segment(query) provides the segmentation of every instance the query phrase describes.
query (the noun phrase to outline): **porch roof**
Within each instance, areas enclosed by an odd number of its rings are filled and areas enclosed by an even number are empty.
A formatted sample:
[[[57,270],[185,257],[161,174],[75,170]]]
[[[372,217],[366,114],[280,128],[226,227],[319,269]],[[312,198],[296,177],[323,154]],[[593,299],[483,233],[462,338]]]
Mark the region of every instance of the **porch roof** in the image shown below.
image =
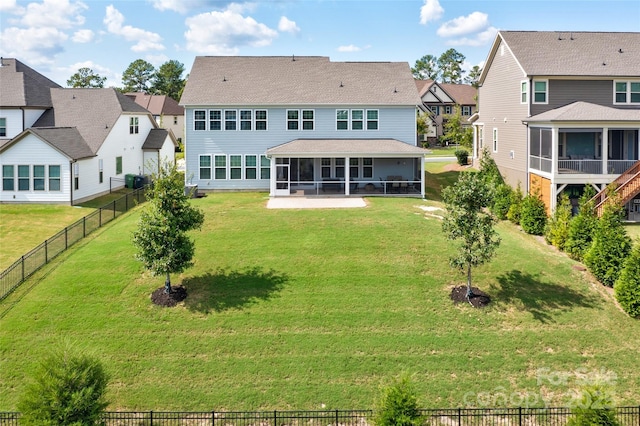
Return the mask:
[[[524,120],[525,123],[550,122],[573,122],[577,121],[584,122],[640,122],[640,110],[636,109],[620,109],[581,101],[569,104],[562,107],[547,111]]]
[[[428,153],[428,150],[399,141],[395,139],[298,139],[267,149],[266,154],[269,156],[290,157],[323,157],[340,156],[344,157],[355,156],[361,157],[365,156],[370,157],[420,157]]]

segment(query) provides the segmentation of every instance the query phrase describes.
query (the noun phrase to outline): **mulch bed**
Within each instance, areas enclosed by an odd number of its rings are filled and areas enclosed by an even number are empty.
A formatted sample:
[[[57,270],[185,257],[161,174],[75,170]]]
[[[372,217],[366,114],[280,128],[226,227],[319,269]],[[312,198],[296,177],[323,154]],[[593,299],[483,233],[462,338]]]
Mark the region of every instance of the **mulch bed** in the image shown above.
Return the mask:
[[[467,293],[467,289],[466,285],[462,285],[453,288],[451,292],[450,297],[454,304],[463,303],[468,303],[472,306],[477,308],[481,308],[487,306],[491,302],[491,298],[485,293],[479,289],[475,287],[471,287],[473,295],[467,300],[466,293]]]
[[[187,296],[187,291],[185,287],[179,286],[172,286],[172,292],[168,294],[164,292],[164,286],[155,290],[151,295],[151,299],[154,304],[165,307],[172,307],[185,300]]]

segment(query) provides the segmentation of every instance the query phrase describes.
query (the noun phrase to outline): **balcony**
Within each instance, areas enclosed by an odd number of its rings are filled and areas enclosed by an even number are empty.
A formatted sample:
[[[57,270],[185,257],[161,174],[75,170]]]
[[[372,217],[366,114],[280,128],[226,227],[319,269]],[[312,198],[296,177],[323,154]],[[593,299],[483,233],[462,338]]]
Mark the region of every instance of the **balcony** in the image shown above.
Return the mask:
[[[606,171],[603,173],[603,160],[599,159],[574,159],[562,158],[558,160],[558,174],[608,174],[617,175],[621,174],[631,167],[638,160],[617,160],[611,159],[606,161]],[[529,160],[529,165],[530,169],[544,172],[551,173],[553,162],[550,158],[530,155]]]

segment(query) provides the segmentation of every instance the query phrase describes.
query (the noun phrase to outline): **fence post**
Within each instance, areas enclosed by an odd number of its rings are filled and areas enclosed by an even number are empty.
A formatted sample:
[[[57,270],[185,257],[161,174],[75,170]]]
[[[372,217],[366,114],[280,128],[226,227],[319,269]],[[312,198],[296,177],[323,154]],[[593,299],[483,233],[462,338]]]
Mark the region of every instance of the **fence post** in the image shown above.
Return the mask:
[[[83,216],[83,238],[87,237],[86,236],[86,216]]]
[[[519,423],[518,421],[519,426],[522,426],[522,407],[518,407],[518,413]]]
[[[49,263],[48,262],[48,239],[44,241],[45,257],[45,264]]]
[[[211,421],[212,426],[215,426],[215,411],[213,411],[212,410],[211,415],[212,423]]]
[[[102,225],[102,208],[99,208],[99,227],[103,226]]]
[[[21,257],[21,273],[22,277],[21,282],[24,282],[25,278],[25,259],[24,255],[22,256]]]
[[[115,220],[116,214],[116,202],[114,199],[113,204],[113,217]]]
[[[64,232],[65,230],[65,250],[68,249],[68,227],[65,227]]]
[[[274,426],[277,426],[277,410],[274,410]]]
[[[461,426],[462,425],[461,420],[461,408],[458,408],[458,426]]]
[[[153,410],[151,410],[150,413],[150,426],[153,426]]]
[[[336,421],[335,425],[338,426],[339,424],[339,418],[338,409],[336,409],[335,412],[335,421]]]

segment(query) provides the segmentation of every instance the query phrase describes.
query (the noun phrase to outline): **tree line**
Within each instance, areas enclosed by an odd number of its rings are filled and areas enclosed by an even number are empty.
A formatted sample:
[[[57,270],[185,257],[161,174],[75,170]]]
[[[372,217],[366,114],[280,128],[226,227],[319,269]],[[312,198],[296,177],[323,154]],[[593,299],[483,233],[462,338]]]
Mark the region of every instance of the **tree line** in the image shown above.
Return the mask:
[[[142,59],[137,59],[130,64],[124,72],[122,77],[123,87],[117,89],[123,92],[142,92],[159,95],[165,95],[177,100],[181,99],[180,98],[187,79],[183,77],[185,70],[184,64],[176,60],[170,60],[160,65],[157,69],[150,63]],[[81,68],[67,80],[67,86],[75,88],[103,88],[107,77],[101,76],[92,69],[88,67]]]
[[[411,70],[414,77],[419,80],[434,80],[442,83],[461,84],[465,83],[477,88],[477,84],[482,70],[478,65],[473,66],[468,72],[462,68],[466,57],[461,53],[452,48],[446,51],[437,57],[430,54],[425,55],[416,61],[414,66]]]

